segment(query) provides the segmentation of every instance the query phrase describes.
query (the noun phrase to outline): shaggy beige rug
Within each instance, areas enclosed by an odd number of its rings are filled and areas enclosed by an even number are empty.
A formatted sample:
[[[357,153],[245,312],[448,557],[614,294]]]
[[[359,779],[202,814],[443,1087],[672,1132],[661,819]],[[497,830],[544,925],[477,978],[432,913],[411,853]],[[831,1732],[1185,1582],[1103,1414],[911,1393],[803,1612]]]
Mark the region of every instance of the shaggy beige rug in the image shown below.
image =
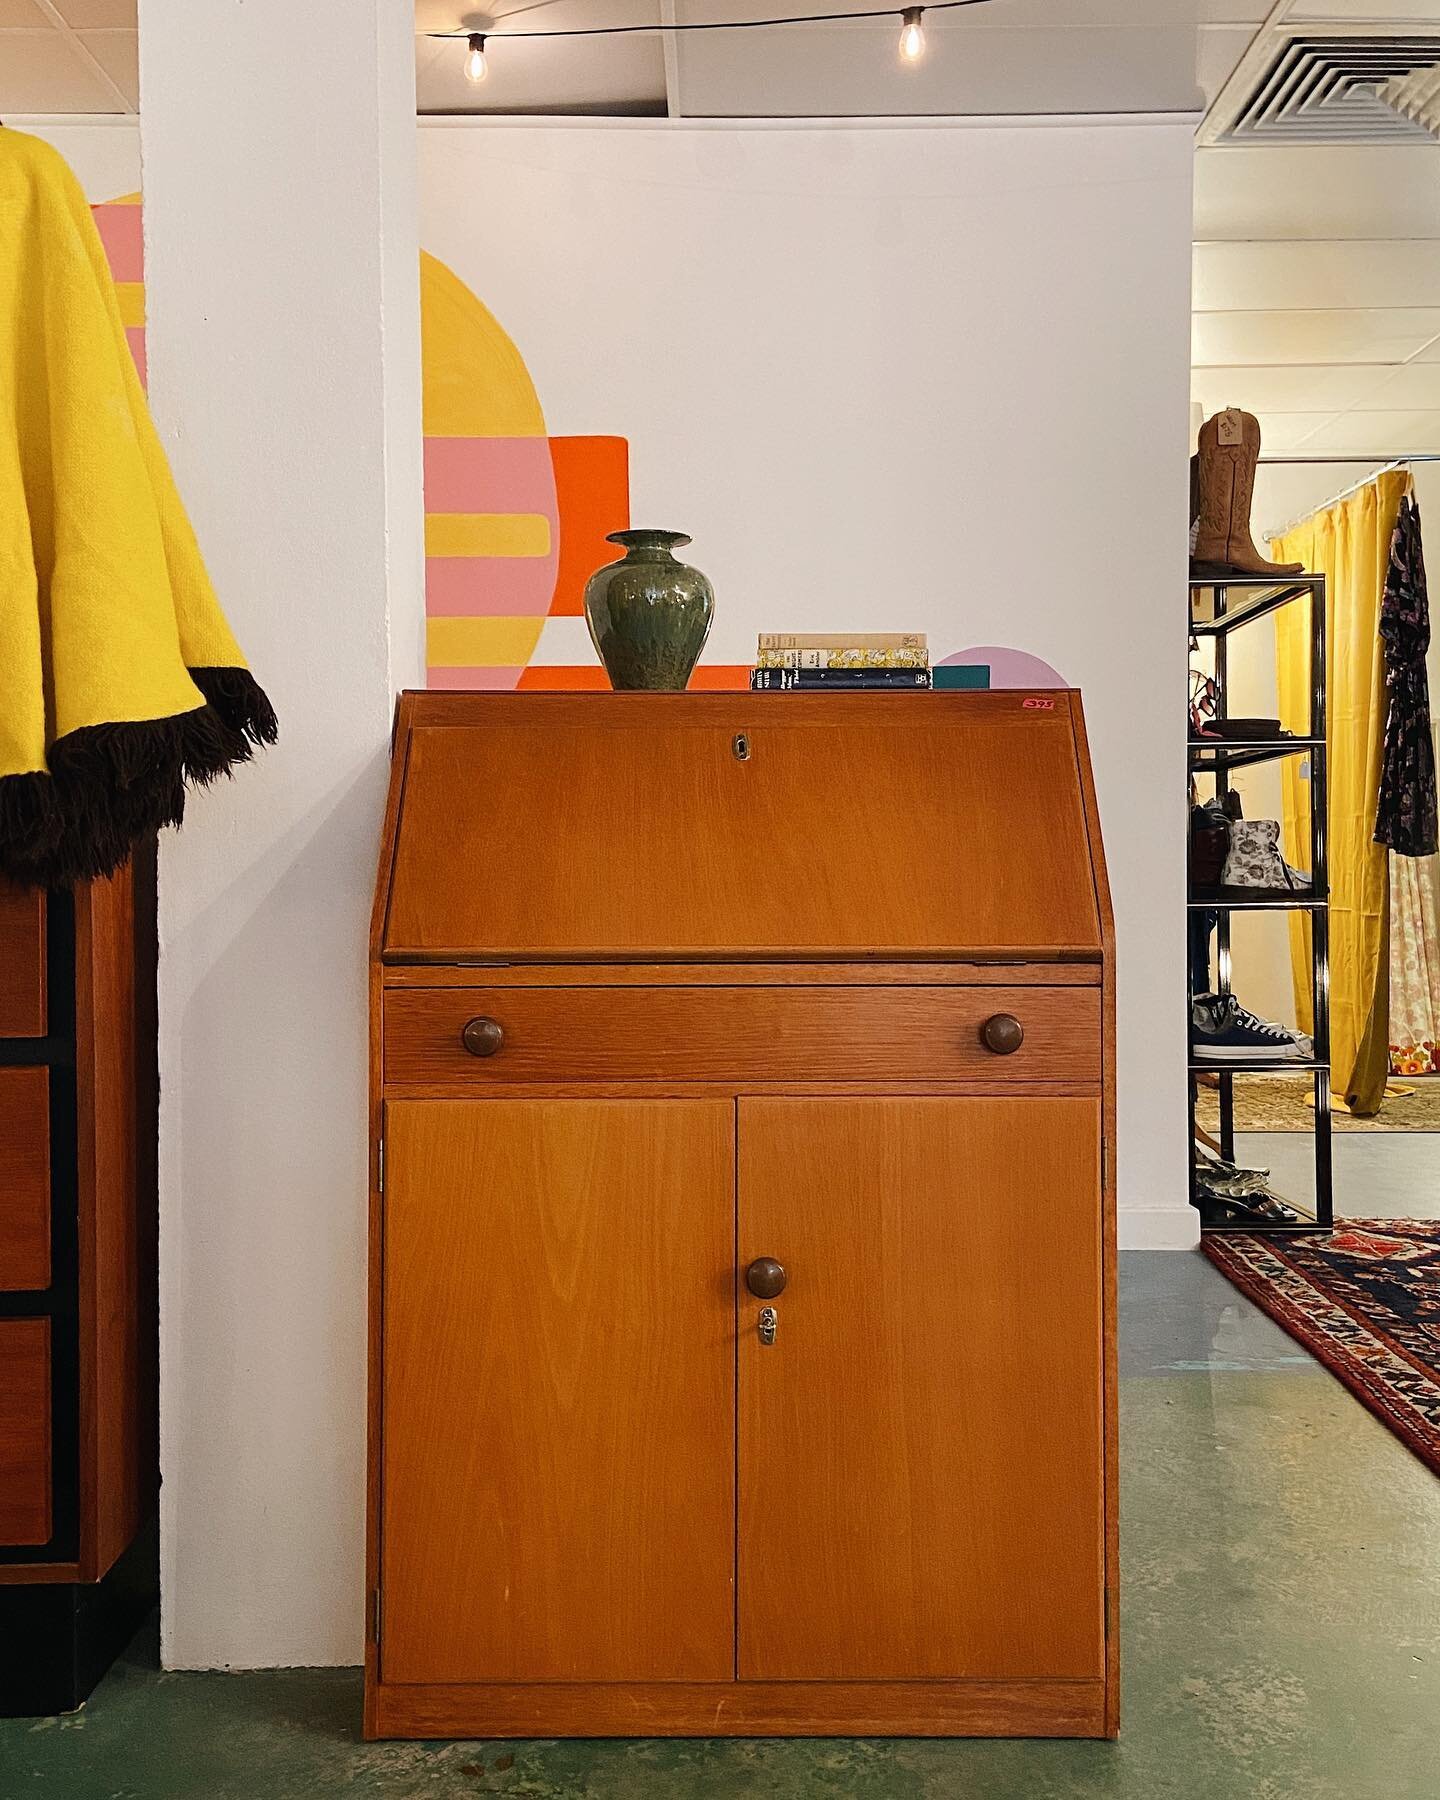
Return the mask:
[[[1249,1074],[1235,1077],[1235,1126],[1240,1131],[1310,1132],[1313,1125],[1313,1079],[1309,1074],[1285,1076]],[[1335,1111],[1332,1118],[1335,1131],[1401,1131],[1440,1132],[1440,1077],[1406,1077],[1398,1085],[1413,1090],[1407,1095],[1388,1092],[1378,1114],[1365,1119]],[[1199,1089],[1196,1122],[1213,1135],[1219,1127],[1218,1091],[1202,1085]]]

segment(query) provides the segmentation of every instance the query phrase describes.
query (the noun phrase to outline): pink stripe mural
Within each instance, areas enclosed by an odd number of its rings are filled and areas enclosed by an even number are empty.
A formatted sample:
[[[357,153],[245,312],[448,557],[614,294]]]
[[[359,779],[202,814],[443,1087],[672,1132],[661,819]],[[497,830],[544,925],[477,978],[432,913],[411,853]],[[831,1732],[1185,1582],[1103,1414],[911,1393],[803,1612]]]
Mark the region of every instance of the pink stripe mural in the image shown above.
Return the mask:
[[[426,558],[426,590],[427,612],[430,617],[520,617],[547,614],[554,587],[557,558],[554,553],[547,557],[465,556]]]
[[[532,499],[537,492],[548,492],[553,500],[554,474],[547,439],[537,436],[513,438],[427,437],[424,447],[425,504],[427,513],[522,513],[534,510]]]
[[[526,617],[547,615],[555,588],[559,556],[559,520],[554,469],[545,437],[428,438],[425,447],[425,506],[427,514],[540,515],[550,526],[550,549],[544,556],[527,557],[484,555],[426,557],[427,614],[431,617]]]
[[[135,205],[108,203],[93,207],[92,212],[114,279],[118,282],[142,282],[144,278],[143,259],[143,228],[141,207]]]

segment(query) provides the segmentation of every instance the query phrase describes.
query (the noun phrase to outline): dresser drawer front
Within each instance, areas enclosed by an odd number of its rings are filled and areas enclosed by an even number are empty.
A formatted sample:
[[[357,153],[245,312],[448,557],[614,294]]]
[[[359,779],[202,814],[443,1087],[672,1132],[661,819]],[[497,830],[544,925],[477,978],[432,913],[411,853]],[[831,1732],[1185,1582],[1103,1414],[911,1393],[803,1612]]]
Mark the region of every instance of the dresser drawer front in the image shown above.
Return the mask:
[[[608,988],[588,986],[391,991],[384,1000],[384,1080],[392,1086],[502,1087],[508,1084],[662,1081],[765,1083],[897,1083],[1098,1081],[1102,1062],[1099,990],[1080,988]],[[991,1039],[1003,1048],[991,1049],[982,1034],[992,1020]]]
[[[0,1068],[0,1290],[38,1290],[48,1287],[50,1270],[49,1098],[48,1071],[42,1068]]]
[[[0,878],[0,1037],[42,1037],[46,1029],[45,960],[45,896],[41,889],[22,889]]]
[[[52,1536],[50,1398],[50,1327],[48,1319],[0,1319],[0,1545],[32,1545],[46,1544]]]

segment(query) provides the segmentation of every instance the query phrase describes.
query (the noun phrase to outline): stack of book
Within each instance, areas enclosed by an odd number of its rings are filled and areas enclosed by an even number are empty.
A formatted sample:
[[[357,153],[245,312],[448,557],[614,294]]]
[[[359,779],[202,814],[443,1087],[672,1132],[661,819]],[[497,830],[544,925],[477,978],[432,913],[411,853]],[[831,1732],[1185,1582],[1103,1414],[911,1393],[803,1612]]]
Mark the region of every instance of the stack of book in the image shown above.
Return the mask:
[[[751,675],[751,689],[789,689],[802,691],[929,688],[932,684],[927,638],[923,633],[850,633],[827,634],[761,633],[758,639],[756,663]]]

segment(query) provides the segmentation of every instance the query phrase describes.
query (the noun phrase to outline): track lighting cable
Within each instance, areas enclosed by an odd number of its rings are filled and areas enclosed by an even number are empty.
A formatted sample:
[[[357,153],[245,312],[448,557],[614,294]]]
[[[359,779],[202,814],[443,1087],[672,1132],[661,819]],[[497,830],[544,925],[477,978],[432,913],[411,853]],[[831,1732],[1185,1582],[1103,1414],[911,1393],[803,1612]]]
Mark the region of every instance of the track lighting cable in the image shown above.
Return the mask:
[[[483,32],[464,25],[453,31],[426,33],[431,39],[467,42],[468,48],[466,71],[472,81],[484,80],[487,70],[486,49],[495,42],[624,35],[746,30],[799,25],[842,23],[857,20],[897,19],[901,24],[899,51],[902,62],[913,63],[921,59],[925,50],[923,14],[988,4],[991,0],[930,0],[928,5],[877,8],[844,12],[828,12],[746,19],[553,28],[519,31],[487,29]]]

